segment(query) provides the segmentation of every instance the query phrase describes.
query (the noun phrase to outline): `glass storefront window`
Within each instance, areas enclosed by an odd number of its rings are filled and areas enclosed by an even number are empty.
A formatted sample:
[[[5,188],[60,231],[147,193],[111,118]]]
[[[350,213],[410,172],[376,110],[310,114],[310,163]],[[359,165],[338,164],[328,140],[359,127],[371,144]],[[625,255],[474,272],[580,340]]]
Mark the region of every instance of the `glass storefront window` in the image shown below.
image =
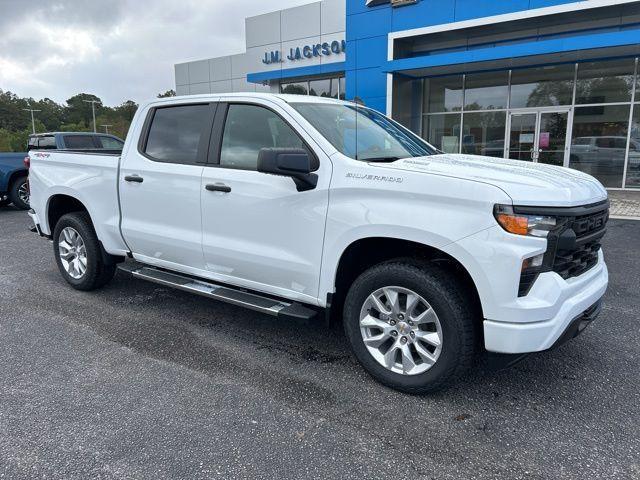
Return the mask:
[[[463,78],[462,75],[429,78],[425,79],[425,112],[446,112],[459,111],[462,109],[463,87]]]
[[[513,70],[511,82],[511,108],[566,105],[571,104],[573,95],[573,82],[575,71],[574,64],[568,65],[549,66],[527,69]]]
[[[293,82],[289,83],[281,83],[280,88],[280,93],[287,94],[307,95],[345,99],[346,95],[345,88],[345,77],[338,77],[334,78],[330,78],[306,81]]]
[[[344,100],[345,98],[346,100],[346,84],[345,77],[341,77],[337,80],[339,80],[339,91],[340,99]]]
[[[281,84],[281,93],[285,94],[308,95],[308,82],[302,82],[298,83]]]
[[[425,117],[426,123],[423,137],[428,139],[429,143],[445,153],[459,153],[460,131],[460,124],[461,116],[458,114],[440,114],[438,115],[429,115]]]
[[[506,112],[465,113],[463,121],[464,123],[464,132],[462,138],[462,153],[496,157],[504,157],[506,118]]]
[[[321,80],[316,80],[310,81],[309,91],[309,95],[314,96],[327,97],[331,96],[331,79],[323,79]]]
[[[626,187],[633,188],[640,188],[640,104],[635,104],[634,107],[633,117],[630,129],[631,129],[631,135],[629,147],[627,172],[626,177]]]
[[[473,74],[467,74],[465,81],[465,90],[464,94],[465,102],[465,110],[484,110],[503,109],[507,108],[508,94],[508,71],[503,71],[499,72],[492,72]]]
[[[621,60],[592,62],[579,64],[576,91],[576,104],[592,104],[622,102],[630,102],[633,85],[633,79],[635,64],[634,59],[625,59]]]
[[[630,105],[612,106],[580,107],[575,108],[569,166],[594,176],[607,188],[621,188],[626,149]]]

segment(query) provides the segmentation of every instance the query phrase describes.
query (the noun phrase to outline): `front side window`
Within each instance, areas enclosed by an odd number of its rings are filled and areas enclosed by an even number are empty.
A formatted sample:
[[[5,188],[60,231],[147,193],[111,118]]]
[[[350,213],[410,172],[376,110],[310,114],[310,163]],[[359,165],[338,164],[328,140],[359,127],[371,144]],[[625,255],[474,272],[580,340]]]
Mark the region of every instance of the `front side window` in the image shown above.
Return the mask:
[[[196,164],[199,144],[202,137],[210,126],[208,121],[210,113],[209,104],[187,105],[159,108],[155,111],[149,131],[144,153],[155,160],[174,163]]]
[[[97,138],[99,143],[103,149],[114,150],[122,150],[124,145],[122,141],[111,137],[101,136]]]
[[[393,161],[401,158],[418,157],[437,153],[436,149],[414,134],[404,129],[383,115],[370,109],[354,105],[327,103],[292,103],[291,105],[324,137],[341,153],[353,159],[365,161]]]
[[[251,170],[256,170],[259,151],[264,148],[284,148],[307,149],[301,139],[284,120],[272,111],[266,108],[254,105],[231,104],[228,111],[224,129],[220,158],[220,165],[233,168]]]

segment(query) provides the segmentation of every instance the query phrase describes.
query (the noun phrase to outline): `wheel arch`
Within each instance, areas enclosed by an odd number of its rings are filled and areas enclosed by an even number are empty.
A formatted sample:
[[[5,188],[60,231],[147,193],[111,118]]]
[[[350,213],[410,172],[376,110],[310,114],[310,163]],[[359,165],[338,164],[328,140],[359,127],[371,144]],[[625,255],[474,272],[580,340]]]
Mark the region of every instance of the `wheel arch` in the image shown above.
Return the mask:
[[[66,214],[74,212],[87,212],[92,223],[91,215],[88,209],[82,201],[71,195],[64,193],[56,193],[47,200],[46,215],[47,227],[52,236],[59,219]]]
[[[29,173],[27,169],[20,169],[13,171],[9,176],[7,182],[7,190],[10,190],[14,182],[18,179],[22,177],[28,177],[28,173]]]
[[[440,268],[451,271],[469,294],[472,301],[479,314],[480,319],[484,318],[482,314],[482,305],[476,284],[470,272],[458,259],[438,248],[424,243],[398,238],[371,236],[358,239],[352,242],[342,251],[333,276],[334,293],[330,301],[337,311],[341,311],[343,302],[349,287],[356,278],[367,269],[377,264],[397,258],[409,258],[424,262],[431,262],[437,264]]]

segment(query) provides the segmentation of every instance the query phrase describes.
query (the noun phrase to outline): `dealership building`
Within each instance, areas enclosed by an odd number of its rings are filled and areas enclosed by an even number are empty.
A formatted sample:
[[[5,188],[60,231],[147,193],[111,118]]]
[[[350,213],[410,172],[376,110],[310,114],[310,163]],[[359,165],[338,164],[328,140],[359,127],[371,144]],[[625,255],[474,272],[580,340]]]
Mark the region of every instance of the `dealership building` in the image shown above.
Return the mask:
[[[608,189],[640,189],[640,105],[638,61],[640,54],[640,0],[325,0],[246,19],[246,52],[175,65],[176,92],[180,95],[232,92],[280,92],[359,100],[366,105],[386,113],[445,152],[485,155],[567,166],[595,175]]]

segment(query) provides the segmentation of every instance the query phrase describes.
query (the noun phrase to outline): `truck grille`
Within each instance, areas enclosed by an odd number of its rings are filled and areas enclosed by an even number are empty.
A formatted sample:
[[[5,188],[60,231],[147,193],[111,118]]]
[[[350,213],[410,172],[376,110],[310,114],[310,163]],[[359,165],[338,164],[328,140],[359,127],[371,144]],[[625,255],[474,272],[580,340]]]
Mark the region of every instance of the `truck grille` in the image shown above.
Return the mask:
[[[558,251],[553,266],[553,271],[557,273],[564,279],[566,279],[578,276],[587,271],[597,264],[598,259],[598,255],[601,245],[599,241],[595,241],[584,244],[579,250],[573,251]]]
[[[517,207],[517,211],[526,214],[547,215],[557,217],[558,227],[549,234],[547,251],[544,257],[542,267],[526,270],[521,273],[518,296],[523,297],[527,295],[538,277],[540,273],[552,271],[557,273],[564,279],[576,277],[588,271],[597,264],[602,239],[606,232],[606,225],[609,218],[609,201],[580,207],[562,208]]]
[[[606,204],[602,210],[589,214],[567,219],[566,227],[560,235],[554,260],[552,270],[557,273],[564,279],[575,277],[584,273],[596,265],[598,260],[598,253],[601,247],[601,240],[606,231],[606,225],[609,215],[609,208]],[[563,243],[560,239],[568,233],[571,238],[575,233],[575,242],[571,248],[563,248]]]

